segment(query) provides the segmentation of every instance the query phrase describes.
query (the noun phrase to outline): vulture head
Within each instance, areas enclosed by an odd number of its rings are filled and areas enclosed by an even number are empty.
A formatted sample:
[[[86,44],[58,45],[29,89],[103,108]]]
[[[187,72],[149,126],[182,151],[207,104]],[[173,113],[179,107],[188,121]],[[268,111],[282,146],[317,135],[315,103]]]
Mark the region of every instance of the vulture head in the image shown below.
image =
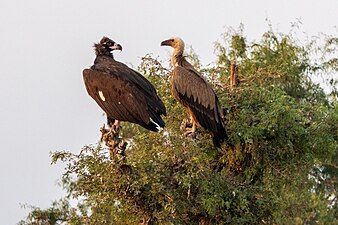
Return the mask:
[[[118,50],[122,51],[122,47],[121,45],[116,43],[112,40],[107,37],[103,37],[99,43],[94,44],[94,48],[95,48],[96,55],[103,55],[112,56],[112,51],[117,50]]]
[[[167,40],[161,42],[161,46],[169,46],[173,48],[174,48],[174,55],[175,53],[177,54],[181,54],[182,56],[184,49],[185,45],[182,39],[178,37],[174,37],[172,38],[171,38]]]

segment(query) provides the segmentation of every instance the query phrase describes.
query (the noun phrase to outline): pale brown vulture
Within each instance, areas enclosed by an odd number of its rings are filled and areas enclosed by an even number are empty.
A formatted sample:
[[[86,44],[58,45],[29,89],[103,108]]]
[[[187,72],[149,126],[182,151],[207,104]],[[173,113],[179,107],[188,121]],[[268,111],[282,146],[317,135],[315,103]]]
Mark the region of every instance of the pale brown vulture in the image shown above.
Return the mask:
[[[111,126],[118,121],[126,121],[140,125],[145,128],[152,131],[158,131],[158,127],[163,127],[166,125],[160,115],[166,115],[166,110],[164,104],[158,96],[156,91],[152,84],[142,75],[124,64],[115,60],[112,53],[113,50],[122,50],[122,46],[116,43],[107,37],[103,37],[100,42],[94,45],[96,56],[93,66],[88,69],[83,69],[83,76],[85,85],[88,93],[103,110],[106,114],[108,123]]]
[[[173,67],[170,78],[171,88],[172,93],[178,102],[187,108],[193,126],[184,134],[186,135],[194,133],[196,129],[196,124],[200,125],[212,133],[214,145],[220,148],[221,144],[227,137],[225,126],[223,119],[223,110],[215,93],[211,86],[195,69],[185,58],[183,55],[184,47],[184,42],[178,37],[166,40],[161,43],[161,46],[171,46],[174,50],[171,60],[171,64]]]

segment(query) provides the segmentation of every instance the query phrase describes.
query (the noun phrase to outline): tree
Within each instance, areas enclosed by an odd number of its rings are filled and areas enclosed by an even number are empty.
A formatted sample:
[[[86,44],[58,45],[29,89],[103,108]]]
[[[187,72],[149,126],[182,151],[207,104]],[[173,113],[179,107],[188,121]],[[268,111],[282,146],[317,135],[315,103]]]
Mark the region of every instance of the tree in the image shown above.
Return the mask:
[[[166,106],[169,115],[166,119],[166,128],[160,133],[148,132],[140,127],[125,123],[121,135],[130,141],[129,147],[125,150],[125,156],[110,159],[105,148],[99,142],[97,146],[85,146],[78,155],[64,151],[52,153],[52,163],[60,161],[67,163],[62,182],[68,193],[65,199],[45,210],[34,208],[27,218],[20,224],[43,224],[49,216],[41,217],[35,212],[40,212],[46,215],[63,215],[45,224],[57,224],[57,221],[72,224],[331,224],[338,223],[337,192],[338,116],[336,80],[331,81],[332,93],[326,95],[320,86],[312,82],[310,77],[318,73],[337,73],[337,59],[327,58],[321,63],[311,61],[311,54],[316,46],[312,41],[311,46],[301,46],[292,35],[276,34],[272,29],[265,33],[260,41],[249,43],[241,30],[237,31],[232,30],[223,35],[223,40],[214,44],[217,58],[215,65],[204,68],[199,65],[206,78],[212,83],[227,114],[226,119],[229,139],[220,150],[213,147],[210,135],[200,129],[196,140],[187,139],[179,132],[180,122],[187,116],[183,108],[171,96],[168,79],[168,71],[155,59],[148,55],[144,57],[138,69],[154,84]],[[234,89],[230,88],[228,79],[231,64],[237,62],[239,82]],[[332,38],[325,43],[337,51],[337,38]],[[79,204],[73,208],[67,203],[71,199],[77,199]],[[194,63],[200,64],[197,55],[192,52]]]

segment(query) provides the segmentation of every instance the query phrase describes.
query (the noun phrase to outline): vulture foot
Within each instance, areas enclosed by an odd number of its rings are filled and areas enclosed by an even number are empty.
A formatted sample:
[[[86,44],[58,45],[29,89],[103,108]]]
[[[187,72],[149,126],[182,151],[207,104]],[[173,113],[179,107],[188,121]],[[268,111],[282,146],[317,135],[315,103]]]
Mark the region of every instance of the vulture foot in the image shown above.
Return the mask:
[[[189,136],[193,137],[194,135],[195,137],[196,127],[190,127],[192,128],[188,128],[184,129],[187,131],[184,132],[184,136],[188,137]]]
[[[191,120],[186,118],[184,119],[183,120],[180,126],[180,130],[183,132],[185,132],[188,128],[192,128],[193,124]]]
[[[102,133],[101,137],[101,141],[104,141],[106,146],[109,148],[110,155],[110,159],[115,161],[115,159],[122,160],[125,158],[125,150],[127,146],[127,142],[126,142],[120,137],[119,136],[119,131],[121,130],[121,126],[119,121],[113,123],[109,129],[105,129],[105,123],[100,129],[101,133]]]
[[[184,136],[187,137],[191,137],[194,141],[196,138],[196,124],[190,119],[184,119],[181,124],[180,129],[183,133],[184,131]]]
[[[115,120],[113,124],[111,126],[110,130],[112,133],[113,134],[118,136],[118,134],[122,127],[121,128],[121,124],[120,121],[116,120]]]

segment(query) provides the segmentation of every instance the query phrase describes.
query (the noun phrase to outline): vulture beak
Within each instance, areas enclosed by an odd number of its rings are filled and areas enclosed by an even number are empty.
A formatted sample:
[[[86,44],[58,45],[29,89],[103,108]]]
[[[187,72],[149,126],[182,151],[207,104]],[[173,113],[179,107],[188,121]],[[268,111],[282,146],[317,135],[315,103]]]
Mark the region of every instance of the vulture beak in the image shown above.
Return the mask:
[[[161,42],[161,46],[171,46],[172,42],[170,39],[168,40],[166,40]]]
[[[109,48],[113,51],[114,50],[118,50],[122,51],[122,46],[120,44],[114,43],[114,45]]]

